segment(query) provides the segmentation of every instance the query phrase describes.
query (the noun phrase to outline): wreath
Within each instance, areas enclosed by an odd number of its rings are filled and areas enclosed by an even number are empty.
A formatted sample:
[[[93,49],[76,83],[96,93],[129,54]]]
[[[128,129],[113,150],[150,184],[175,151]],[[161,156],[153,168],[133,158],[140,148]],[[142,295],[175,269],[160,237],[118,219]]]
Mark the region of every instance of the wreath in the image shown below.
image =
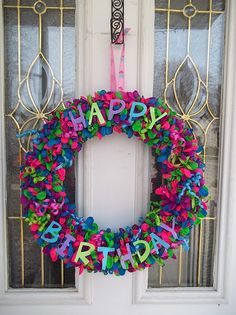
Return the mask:
[[[117,275],[124,275],[126,271],[132,272],[152,266],[156,262],[163,266],[165,260],[171,257],[175,258],[174,249],[181,245],[187,248],[189,235],[193,225],[200,223],[201,218],[205,217],[207,213],[205,198],[208,194],[208,190],[204,183],[203,172],[205,166],[200,155],[202,149],[198,144],[191,129],[185,127],[183,121],[159,99],[153,97],[145,98],[136,91],[132,92],[107,92],[103,90],[96,92],[94,96],[82,97],[66,103],[66,107],[57,110],[52,113],[43,127],[31,140],[32,148],[25,156],[20,175],[22,192],[21,199],[26,220],[34,237],[45,253],[50,255],[52,261],[63,260],[67,267],[74,266],[78,267],[81,274],[85,268],[90,272],[113,273]],[[154,191],[159,201],[151,203],[149,210],[144,218],[139,218],[138,223],[130,227],[120,228],[114,232],[109,228],[101,230],[92,217],[85,218],[78,216],[76,206],[68,199],[64,184],[67,169],[71,167],[76,154],[87,140],[93,137],[102,138],[115,132],[124,133],[130,138],[134,136],[155,150],[163,179],[163,184]]]

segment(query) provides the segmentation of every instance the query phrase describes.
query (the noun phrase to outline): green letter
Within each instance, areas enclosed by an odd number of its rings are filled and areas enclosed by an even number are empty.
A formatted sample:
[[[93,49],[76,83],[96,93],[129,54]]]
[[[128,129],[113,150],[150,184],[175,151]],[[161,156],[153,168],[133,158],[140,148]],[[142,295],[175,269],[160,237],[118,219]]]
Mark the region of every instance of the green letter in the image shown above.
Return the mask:
[[[97,116],[99,124],[101,125],[105,125],[106,123],[98,106],[97,103],[92,103],[90,115],[89,120],[89,125],[91,125],[93,116]]]
[[[165,112],[161,115],[156,118],[155,113],[155,109],[156,108],[152,107],[150,108],[151,122],[151,123],[149,127],[148,128],[148,129],[152,129],[155,123],[159,120],[167,115],[167,113]]]
[[[139,251],[136,251],[136,253],[138,256],[141,263],[146,260],[150,252],[150,247],[148,243],[149,242],[147,242],[143,240],[138,240],[133,243],[133,244],[135,247],[140,244],[143,244],[145,246],[145,250],[143,254],[141,255]]]
[[[95,246],[94,245],[87,242],[81,242],[78,249],[74,259],[73,260],[74,262],[78,262],[79,258],[84,264],[85,265],[86,265],[90,262],[89,261],[86,257],[90,255],[91,253],[95,248]],[[90,248],[85,251],[82,251],[82,250],[84,246]]]

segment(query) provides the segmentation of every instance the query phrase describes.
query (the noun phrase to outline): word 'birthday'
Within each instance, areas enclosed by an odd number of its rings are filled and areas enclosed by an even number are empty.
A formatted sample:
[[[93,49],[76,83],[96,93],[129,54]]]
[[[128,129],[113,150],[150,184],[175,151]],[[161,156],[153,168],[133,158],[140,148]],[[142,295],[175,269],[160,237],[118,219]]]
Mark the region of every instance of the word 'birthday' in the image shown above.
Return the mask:
[[[116,251],[120,259],[121,264],[123,269],[127,269],[125,262],[130,262],[133,267],[134,265],[134,261],[133,256],[137,255],[137,256],[141,263],[147,259],[151,252],[150,243],[142,239],[138,239],[131,244],[136,248],[135,254],[131,252],[130,244],[126,243],[127,254],[123,255],[120,248],[106,247],[95,247],[92,243],[81,241],[78,246],[73,253],[71,261],[76,264],[76,263],[81,262],[86,266],[89,262],[88,256],[89,256],[95,251],[103,254],[102,265],[102,270],[106,270],[107,266],[108,254]],[[63,227],[56,221],[52,221],[44,232],[41,236],[41,239],[49,243],[56,243],[59,238],[59,234]],[[77,240],[70,234],[66,234],[63,240],[58,245],[56,249],[56,253],[62,258],[67,256],[69,246]],[[153,231],[150,235],[153,250],[157,255],[159,252],[158,244],[166,249],[167,249],[171,246],[157,235]],[[176,233],[174,229],[174,221],[173,223],[172,228],[162,223],[161,222],[161,227],[171,232],[173,237],[176,239],[178,238]]]

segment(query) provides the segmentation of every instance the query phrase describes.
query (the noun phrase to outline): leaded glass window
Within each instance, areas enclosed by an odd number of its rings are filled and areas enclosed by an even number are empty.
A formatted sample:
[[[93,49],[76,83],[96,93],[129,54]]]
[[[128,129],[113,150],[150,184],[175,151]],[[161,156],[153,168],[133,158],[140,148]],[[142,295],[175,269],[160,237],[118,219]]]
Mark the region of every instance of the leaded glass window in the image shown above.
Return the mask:
[[[177,112],[179,116],[183,118],[188,126],[193,129],[195,135],[199,140],[204,149],[202,154],[206,164],[206,171],[205,175],[211,198],[208,203],[209,209],[208,216],[201,221],[200,225],[193,228],[190,239],[190,252],[184,252],[181,246],[178,251],[176,259],[168,260],[164,267],[154,266],[149,273],[148,286],[152,288],[161,287],[175,287],[182,286],[193,287],[197,286],[210,287],[214,284],[213,274],[215,261],[216,227],[219,210],[217,206],[218,193],[218,177],[220,126],[221,108],[224,43],[225,1],[219,0],[209,0],[205,1],[195,0],[155,0],[155,30],[154,95],[162,97],[169,106]],[[158,176],[158,170],[152,167],[153,188],[161,184],[161,180]],[[156,198],[153,193],[152,199]]]
[[[69,0],[14,0],[5,0],[3,4],[4,8],[4,31],[5,73],[6,152],[7,170],[7,223],[9,288],[66,288],[75,286],[74,269],[64,269],[63,262],[52,263],[49,257],[45,256],[31,235],[20,206],[20,195],[19,168],[25,151],[29,149],[30,134],[17,139],[17,134],[22,134],[30,130],[39,128],[43,124],[44,120],[51,111],[60,106],[64,106],[63,101],[74,97],[75,87],[75,0]],[[68,174],[69,180],[67,185],[70,185],[70,199],[74,199],[74,172],[71,168]]]

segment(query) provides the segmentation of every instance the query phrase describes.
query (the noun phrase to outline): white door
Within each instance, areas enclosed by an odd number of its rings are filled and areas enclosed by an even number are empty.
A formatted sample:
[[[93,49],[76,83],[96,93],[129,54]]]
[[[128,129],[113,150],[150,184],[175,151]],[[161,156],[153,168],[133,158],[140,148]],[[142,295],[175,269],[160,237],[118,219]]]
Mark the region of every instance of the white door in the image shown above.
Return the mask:
[[[236,51],[236,1],[215,0],[202,1],[172,0],[125,0],[125,26],[132,28],[126,38],[125,73],[126,90],[137,90],[146,96],[160,96],[179,113],[194,130],[204,146],[207,169],[206,178],[212,197],[208,217],[192,233],[189,253],[185,253],[181,247],[176,253],[177,258],[167,262],[165,267],[154,266],[150,271],[144,271],[119,277],[97,273],[79,276],[77,271],[64,269],[63,264],[53,264],[42,254],[30,235],[27,224],[23,223],[23,214],[19,206],[19,189],[18,172],[22,151],[28,147],[25,138],[16,139],[16,134],[34,128],[41,111],[40,106],[43,97],[50,97],[46,88],[54,82],[53,98],[48,105],[48,113],[63,100],[77,96],[91,94],[98,90],[109,89],[109,62],[111,0],[54,0],[36,1],[5,0],[1,9],[1,64],[0,89],[2,112],[9,116],[1,115],[1,208],[0,269],[1,273],[0,314],[63,314],[67,312],[87,314],[190,314],[236,314],[236,303],[233,295],[236,289],[235,278],[236,249],[234,244],[235,204],[235,173],[234,156],[236,152],[234,119],[236,114],[234,109],[236,64],[234,58]],[[82,216],[94,216],[100,226],[114,229],[134,223],[144,213],[153,197],[152,191],[161,179],[153,165],[154,157],[148,148],[139,142],[117,134],[101,140],[94,139],[87,142],[67,180],[68,189],[76,194],[75,200]],[[121,48],[116,46],[115,53],[117,64]],[[23,79],[28,79],[30,88],[24,90]],[[31,102],[31,93],[36,99],[36,109]],[[36,57],[41,53],[46,59]]]

